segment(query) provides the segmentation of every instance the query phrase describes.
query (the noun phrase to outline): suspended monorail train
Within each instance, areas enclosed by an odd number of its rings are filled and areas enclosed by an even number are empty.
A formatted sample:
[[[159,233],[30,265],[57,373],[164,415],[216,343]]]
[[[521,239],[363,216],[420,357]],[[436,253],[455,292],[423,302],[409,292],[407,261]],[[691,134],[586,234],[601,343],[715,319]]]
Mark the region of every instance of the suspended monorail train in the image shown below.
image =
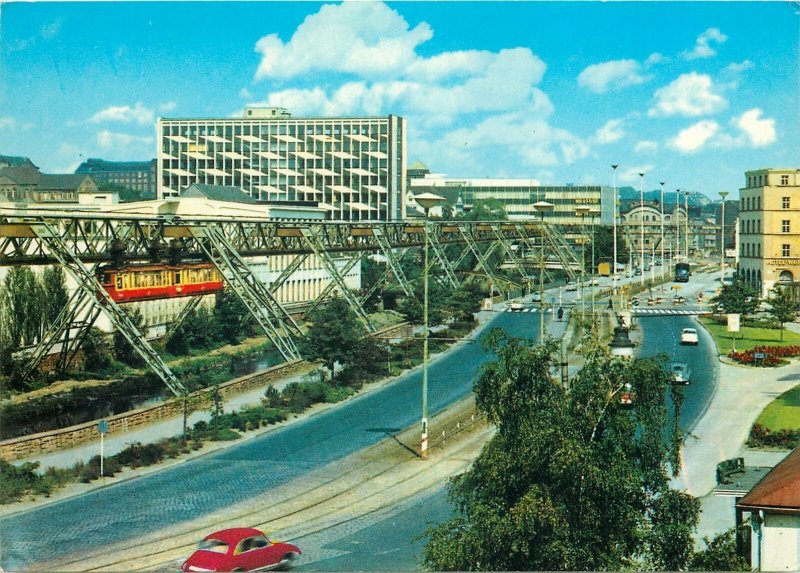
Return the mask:
[[[97,279],[115,302],[130,302],[211,294],[224,290],[224,282],[222,276],[213,264],[206,262],[202,263],[188,263],[177,265],[168,265],[159,263],[119,266],[102,266],[97,269]]]

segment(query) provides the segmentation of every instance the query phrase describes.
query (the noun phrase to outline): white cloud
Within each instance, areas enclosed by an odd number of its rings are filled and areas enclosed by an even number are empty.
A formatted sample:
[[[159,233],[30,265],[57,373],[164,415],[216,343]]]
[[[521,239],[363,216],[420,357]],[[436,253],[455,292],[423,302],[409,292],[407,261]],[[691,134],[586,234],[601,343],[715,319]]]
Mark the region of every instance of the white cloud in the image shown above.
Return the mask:
[[[657,64],[662,63],[669,61],[669,58],[659,53],[653,53],[645,60],[644,65],[647,68]]]
[[[642,164],[644,165],[635,166],[622,170],[619,175],[619,181],[627,183],[635,183],[638,185],[642,179],[639,174],[644,172],[644,182],[646,185],[647,179],[647,174],[653,170],[654,166],[651,164]]]
[[[140,155],[147,153],[148,158],[153,152],[153,148],[154,140],[152,136],[138,136],[125,133],[111,132],[107,130],[103,130],[96,134],[96,142],[103,150],[111,152],[112,156],[123,157]]]
[[[598,144],[608,144],[613,143],[621,139],[625,134],[622,128],[622,119],[610,119],[603,126],[596,131],[594,139]]]
[[[262,56],[254,78],[289,78],[315,71],[335,71],[367,76],[390,75],[405,69],[417,60],[415,49],[432,37],[432,31],[427,23],[421,23],[412,29],[400,14],[383,3],[371,2],[346,2],[336,5],[325,5],[315,14],[308,16],[285,44],[275,33],[257,40],[255,51]]]
[[[760,147],[776,142],[775,120],[770,118],[768,119],[760,119],[763,112],[760,108],[754,108],[743,113],[741,116],[733,118],[732,121],[741,131],[749,143],[754,147]]]
[[[636,143],[633,150],[637,153],[651,153],[655,152],[658,148],[658,143],[654,141],[646,140],[641,140]]]
[[[747,59],[743,61],[738,63],[731,63],[725,67],[725,72],[737,73],[737,74],[754,67],[754,65],[751,61]]]
[[[716,51],[711,45],[712,43],[721,44],[727,41],[727,36],[721,32],[718,28],[709,28],[697,37],[695,45],[692,50],[683,52],[683,57],[689,60],[712,57],[716,55]]]
[[[578,84],[595,93],[605,93],[611,88],[622,88],[643,83],[649,79],[641,74],[641,65],[635,60],[628,59],[611,61],[590,65],[581,72],[577,78]]]
[[[16,125],[15,119],[8,117],[0,117],[0,129],[6,129],[13,130]]]
[[[648,111],[648,116],[653,117],[679,115],[689,117],[713,113],[723,109],[727,104],[725,98],[715,92],[711,78],[707,75],[691,72],[682,75],[668,85],[657,90],[654,95],[657,104]]]
[[[702,120],[683,130],[675,137],[669,141],[670,146],[682,153],[691,153],[697,151],[719,132],[720,125],[712,120]]]
[[[242,88],[239,93],[239,98],[250,100],[248,99],[253,99],[253,96],[251,92],[246,88]]]
[[[137,102],[133,107],[127,105],[119,106],[112,106],[95,113],[88,121],[91,123],[97,123],[110,121],[126,123],[135,122],[141,125],[153,124],[154,120],[154,112],[150,109],[146,108],[141,102]]]
[[[176,109],[176,103],[172,101],[159,105],[158,109],[160,113],[168,113]]]

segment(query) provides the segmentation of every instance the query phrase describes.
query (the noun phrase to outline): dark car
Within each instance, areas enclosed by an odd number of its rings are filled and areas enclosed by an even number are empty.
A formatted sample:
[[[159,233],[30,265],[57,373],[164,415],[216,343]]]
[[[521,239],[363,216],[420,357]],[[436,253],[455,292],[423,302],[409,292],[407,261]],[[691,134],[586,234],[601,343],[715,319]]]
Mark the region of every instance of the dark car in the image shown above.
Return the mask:
[[[187,572],[198,571],[250,571],[288,568],[301,553],[297,546],[287,543],[271,540],[260,530],[252,528],[232,528],[219,531],[208,535],[200,542],[197,549],[181,566],[181,571]]]

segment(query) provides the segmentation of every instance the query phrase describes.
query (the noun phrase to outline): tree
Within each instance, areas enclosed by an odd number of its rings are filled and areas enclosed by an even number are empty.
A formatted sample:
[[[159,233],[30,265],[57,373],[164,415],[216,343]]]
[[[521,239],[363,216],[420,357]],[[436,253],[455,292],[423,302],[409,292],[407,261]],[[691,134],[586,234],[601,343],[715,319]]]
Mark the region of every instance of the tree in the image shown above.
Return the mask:
[[[694,554],[689,564],[689,569],[699,571],[746,571],[751,570],[746,560],[738,555],[736,550],[735,527],[719,534],[712,539],[704,537],[706,548]]]
[[[362,293],[365,294],[375,286],[381,278],[387,265],[379,263],[369,256],[366,256],[361,258],[361,277]],[[381,289],[379,285],[370,297],[362,304],[367,312],[375,311],[381,299]]]
[[[474,386],[477,407],[498,430],[470,469],[450,482],[447,492],[455,508],[455,518],[429,530],[429,540],[423,552],[424,566],[434,570],[622,570],[653,563],[685,568],[692,544],[683,533],[696,525],[697,513],[691,499],[669,489],[669,473],[676,474],[682,437],[676,416],[668,414],[666,398],[673,390],[663,363],[653,360],[612,360],[602,348],[588,348],[585,367],[572,379],[568,390],[550,376],[558,361],[556,344],[534,346],[496,330],[488,334],[483,344],[499,357],[483,367]],[[634,394],[634,408],[625,408],[619,397],[629,383]],[[675,387],[675,411],[680,411],[681,390]],[[671,542],[667,531],[680,533]]]
[[[214,312],[214,316],[220,339],[230,344],[234,345],[238,344],[242,335],[247,335],[250,330],[250,313],[237,295],[231,290],[226,288],[225,290],[216,294]]]
[[[607,262],[611,264],[613,269],[614,250],[613,247],[613,227],[608,225],[595,225],[594,235],[593,236],[595,255],[595,263]],[[628,261],[628,248],[618,229],[617,246],[617,261]],[[587,244],[585,251],[585,262],[588,269],[592,261],[591,244]]]
[[[83,355],[83,366],[84,370],[94,372],[99,372],[104,370],[110,366],[112,355],[105,337],[104,333],[95,327],[91,327],[85,337],[81,348]]]
[[[42,301],[43,297],[41,284],[29,266],[11,267],[5,278],[0,303],[0,311],[3,315],[2,324],[8,328],[8,337],[13,348],[18,349],[21,344],[31,345],[41,336],[42,324]]]
[[[463,322],[472,322],[474,319],[474,313],[480,311],[480,306],[483,296],[479,286],[476,282],[472,281],[461,285],[450,293],[445,302],[445,306],[447,311],[455,320]]]
[[[759,304],[759,297],[757,291],[740,280],[736,280],[732,283],[723,285],[721,289],[720,294],[712,299],[712,303],[723,305],[725,313],[731,313],[745,315],[753,313]]]
[[[118,330],[114,332],[112,339],[112,353],[115,359],[130,366],[139,367],[144,363],[141,357],[121,331]],[[143,318],[138,308],[130,306],[123,306],[123,311],[136,328],[138,335],[142,335]]]
[[[59,266],[52,266],[45,268],[42,274],[43,302],[43,316],[45,327],[49,327],[55,320],[63,309],[67,305],[69,298],[66,287],[66,278],[63,269]]]
[[[772,289],[771,296],[766,300],[771,307],[766,311],[774,320],[780,324],[781,338],[783,342],[784,328],[784,324],[793,321],[797,314],[797,305],[792,298],[789,288],[777,285]]]
[[[489,198],[482,200],[476,200],[471,211],[465,211],[462,219],[470,221],[487,220],[492,221],[507,220],[508,216],[502,201],[494,198]]]
[[[363,337],[367,335],[366,328],[360,321],[345,299],[338,297],[329,300],[309,316],[312,323],[300,345],[300,351],[307,360],[321,360],[331,373],[331,382],[335,385],[335,366],[337,362],[344,365],[349,364]]]

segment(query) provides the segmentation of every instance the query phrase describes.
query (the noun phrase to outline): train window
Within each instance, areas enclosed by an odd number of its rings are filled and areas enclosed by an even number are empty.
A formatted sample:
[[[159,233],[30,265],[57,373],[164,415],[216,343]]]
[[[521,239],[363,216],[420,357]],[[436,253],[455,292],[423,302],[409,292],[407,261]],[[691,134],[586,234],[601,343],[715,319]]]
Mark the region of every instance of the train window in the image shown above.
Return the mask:
[[[116,288],[118,289],[122,289],[122,278],[119,274],[117,275],[116,276]]]
[[[174,273],[174,284],[177,285],[181,284],[181,275],[180,271]]]
[[[111,282],[111,278],[109,273],[102,273],[102,275],[101,282],[104,284],[108,284]]]

